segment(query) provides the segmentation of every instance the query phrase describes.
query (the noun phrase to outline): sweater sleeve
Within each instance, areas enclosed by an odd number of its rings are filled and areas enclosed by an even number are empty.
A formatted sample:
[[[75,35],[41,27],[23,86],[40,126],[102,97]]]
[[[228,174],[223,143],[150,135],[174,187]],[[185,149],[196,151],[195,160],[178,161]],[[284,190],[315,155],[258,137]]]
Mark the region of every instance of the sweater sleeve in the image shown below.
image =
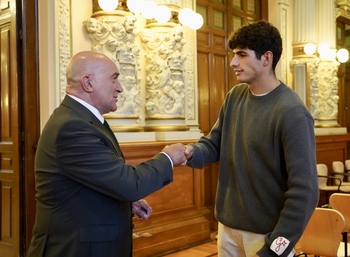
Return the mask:
[[[188,166],[195,168],[203,168],[205,164],[218,162],[220,157],[220,151],[222,134],[222,130],[223,124],[225,117],[225,111],[229,102],[229,96],[231,95],[230,93],[226,96],[225,100],[220,109],[218,118],[216,122],[212,128],[209,134],[206,136],[201,137],[199,141],[195,144],[191,144],[194,149],[194,153],[191,159],[187,163]]]

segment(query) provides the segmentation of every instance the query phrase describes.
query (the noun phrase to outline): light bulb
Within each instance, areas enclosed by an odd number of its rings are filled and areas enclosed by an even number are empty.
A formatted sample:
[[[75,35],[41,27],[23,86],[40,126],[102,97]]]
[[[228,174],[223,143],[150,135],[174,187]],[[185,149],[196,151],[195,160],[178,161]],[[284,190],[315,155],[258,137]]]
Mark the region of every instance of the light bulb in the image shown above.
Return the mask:
[[[171,13],[170,9],[166,6],[158,6],[156,11],[155,18],[158,23],[165,23],[169,21],[171,17]]]
[[[193,13],[195,13],[189,8],[185,8],[180,11],[178,16],[179,20],[183,25],[188,26],[191,24],[191,18],[193,17]]]
[[[203,17],[198,13],[193,13],[192,16],[191,23],[190,21],[189,27],[194,30],[197,30],[202,27],[203,23]]]
[[[334,60],[336,56],[336,52],[335,49],[331,49],[329,48],[325,50],[322,50],[320,54],[320,58],[323,60]]]
[[[144,4],[145,4],[145,0],[127,0],[127,6],[130,11],[136,14],[140,14],[142,12]]]
[[[340,49],[338,50],[336,56],[337,54],[337,58],[340,63],[344,63],[348,61],[349,57],[349,53],[347,49],[341,48],[343,49]]]
[[[142,14],[146,19],[150,19],[155,18],[156,8],[157,10],[157,4],[155,2],[148,0],[146,0],[144,5],[143,6]]]
[[[324,55],[328,53],[327,52],[330,50],[330,46],[326,43],[322,43],[318,46],[317,50],[320,55]]]
[[[119,1],[117,0],[98,0],[98,3],[101,9],[107,12],[109,12],[113,11],[118,7]]]
[[[316,45],[313,43],[307,43],[304,47],[304,52],[308,55],[313,55],[316,51]]]

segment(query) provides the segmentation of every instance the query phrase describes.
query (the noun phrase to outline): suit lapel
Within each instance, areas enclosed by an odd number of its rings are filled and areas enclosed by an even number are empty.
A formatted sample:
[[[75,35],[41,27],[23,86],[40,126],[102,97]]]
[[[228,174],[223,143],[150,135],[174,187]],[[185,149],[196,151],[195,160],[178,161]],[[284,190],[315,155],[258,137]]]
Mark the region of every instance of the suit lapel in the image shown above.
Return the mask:
[[[72,98],[68,96],[65,96],[64,101],[63,99],[62,104],[67,106],[71,108],[77,112],[83,118],[89,120],[90,123],[97,127],[112,143],[115,150],[118,155],[124,159],[124,157],[117,140],[113,132],[110,128],[107,122],[107,127],[103,125],[93,113],[84,106]]]
[[[113,131],[111,129],[107,121],[105,120],[103,124],[106,129],[108,132],[109,137],[113,143],[114,146],[117,151],[123,158],[124,160],[124,157],[119,145],[119,144],[115,136]]]

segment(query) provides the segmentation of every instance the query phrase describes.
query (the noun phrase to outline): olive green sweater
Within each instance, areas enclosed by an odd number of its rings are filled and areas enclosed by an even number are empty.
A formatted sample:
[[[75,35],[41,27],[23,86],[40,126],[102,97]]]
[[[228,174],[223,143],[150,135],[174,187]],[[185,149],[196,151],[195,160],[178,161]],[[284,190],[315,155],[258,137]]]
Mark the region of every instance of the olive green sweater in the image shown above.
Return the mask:
[[[271,244],[279,235],[291,241],[288,247],[280,257],[286,256],[291,252],[301,235],[318,202],[318,184],[316,166],[314,123],[312,116],[298,96],[292,89],[281,83],[276,89],[264,96],[256,96],[252,94],[246,84],[237,85],[228,93],[220,111],[218,119],[211,131],[207,136],[201,138],[194,146],[194,154],[188,165],[192,167],[201,168],[207,163],[219,162],[220,166],[215,212],[218,221],[229,227],[266,235],[265,246],[257,252],[260,257],[278,256],[269,249]]]

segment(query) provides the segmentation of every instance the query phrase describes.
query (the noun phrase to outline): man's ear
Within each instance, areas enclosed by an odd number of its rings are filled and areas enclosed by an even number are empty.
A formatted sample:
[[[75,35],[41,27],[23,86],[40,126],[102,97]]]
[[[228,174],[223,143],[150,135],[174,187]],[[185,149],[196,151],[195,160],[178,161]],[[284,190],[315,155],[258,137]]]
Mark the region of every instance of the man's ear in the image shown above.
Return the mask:
[[[262,56],[264,58],[263,63],[264,66],[266,66],[270,64],[272,64],[273,58],[273,53],[270,51],[265,52]]]
[[[90,78],[89,76],[84,76],[81,80],[82,87],[84,91],[89,92],[87,93],[93,92],[93,87],[91,83]]]

